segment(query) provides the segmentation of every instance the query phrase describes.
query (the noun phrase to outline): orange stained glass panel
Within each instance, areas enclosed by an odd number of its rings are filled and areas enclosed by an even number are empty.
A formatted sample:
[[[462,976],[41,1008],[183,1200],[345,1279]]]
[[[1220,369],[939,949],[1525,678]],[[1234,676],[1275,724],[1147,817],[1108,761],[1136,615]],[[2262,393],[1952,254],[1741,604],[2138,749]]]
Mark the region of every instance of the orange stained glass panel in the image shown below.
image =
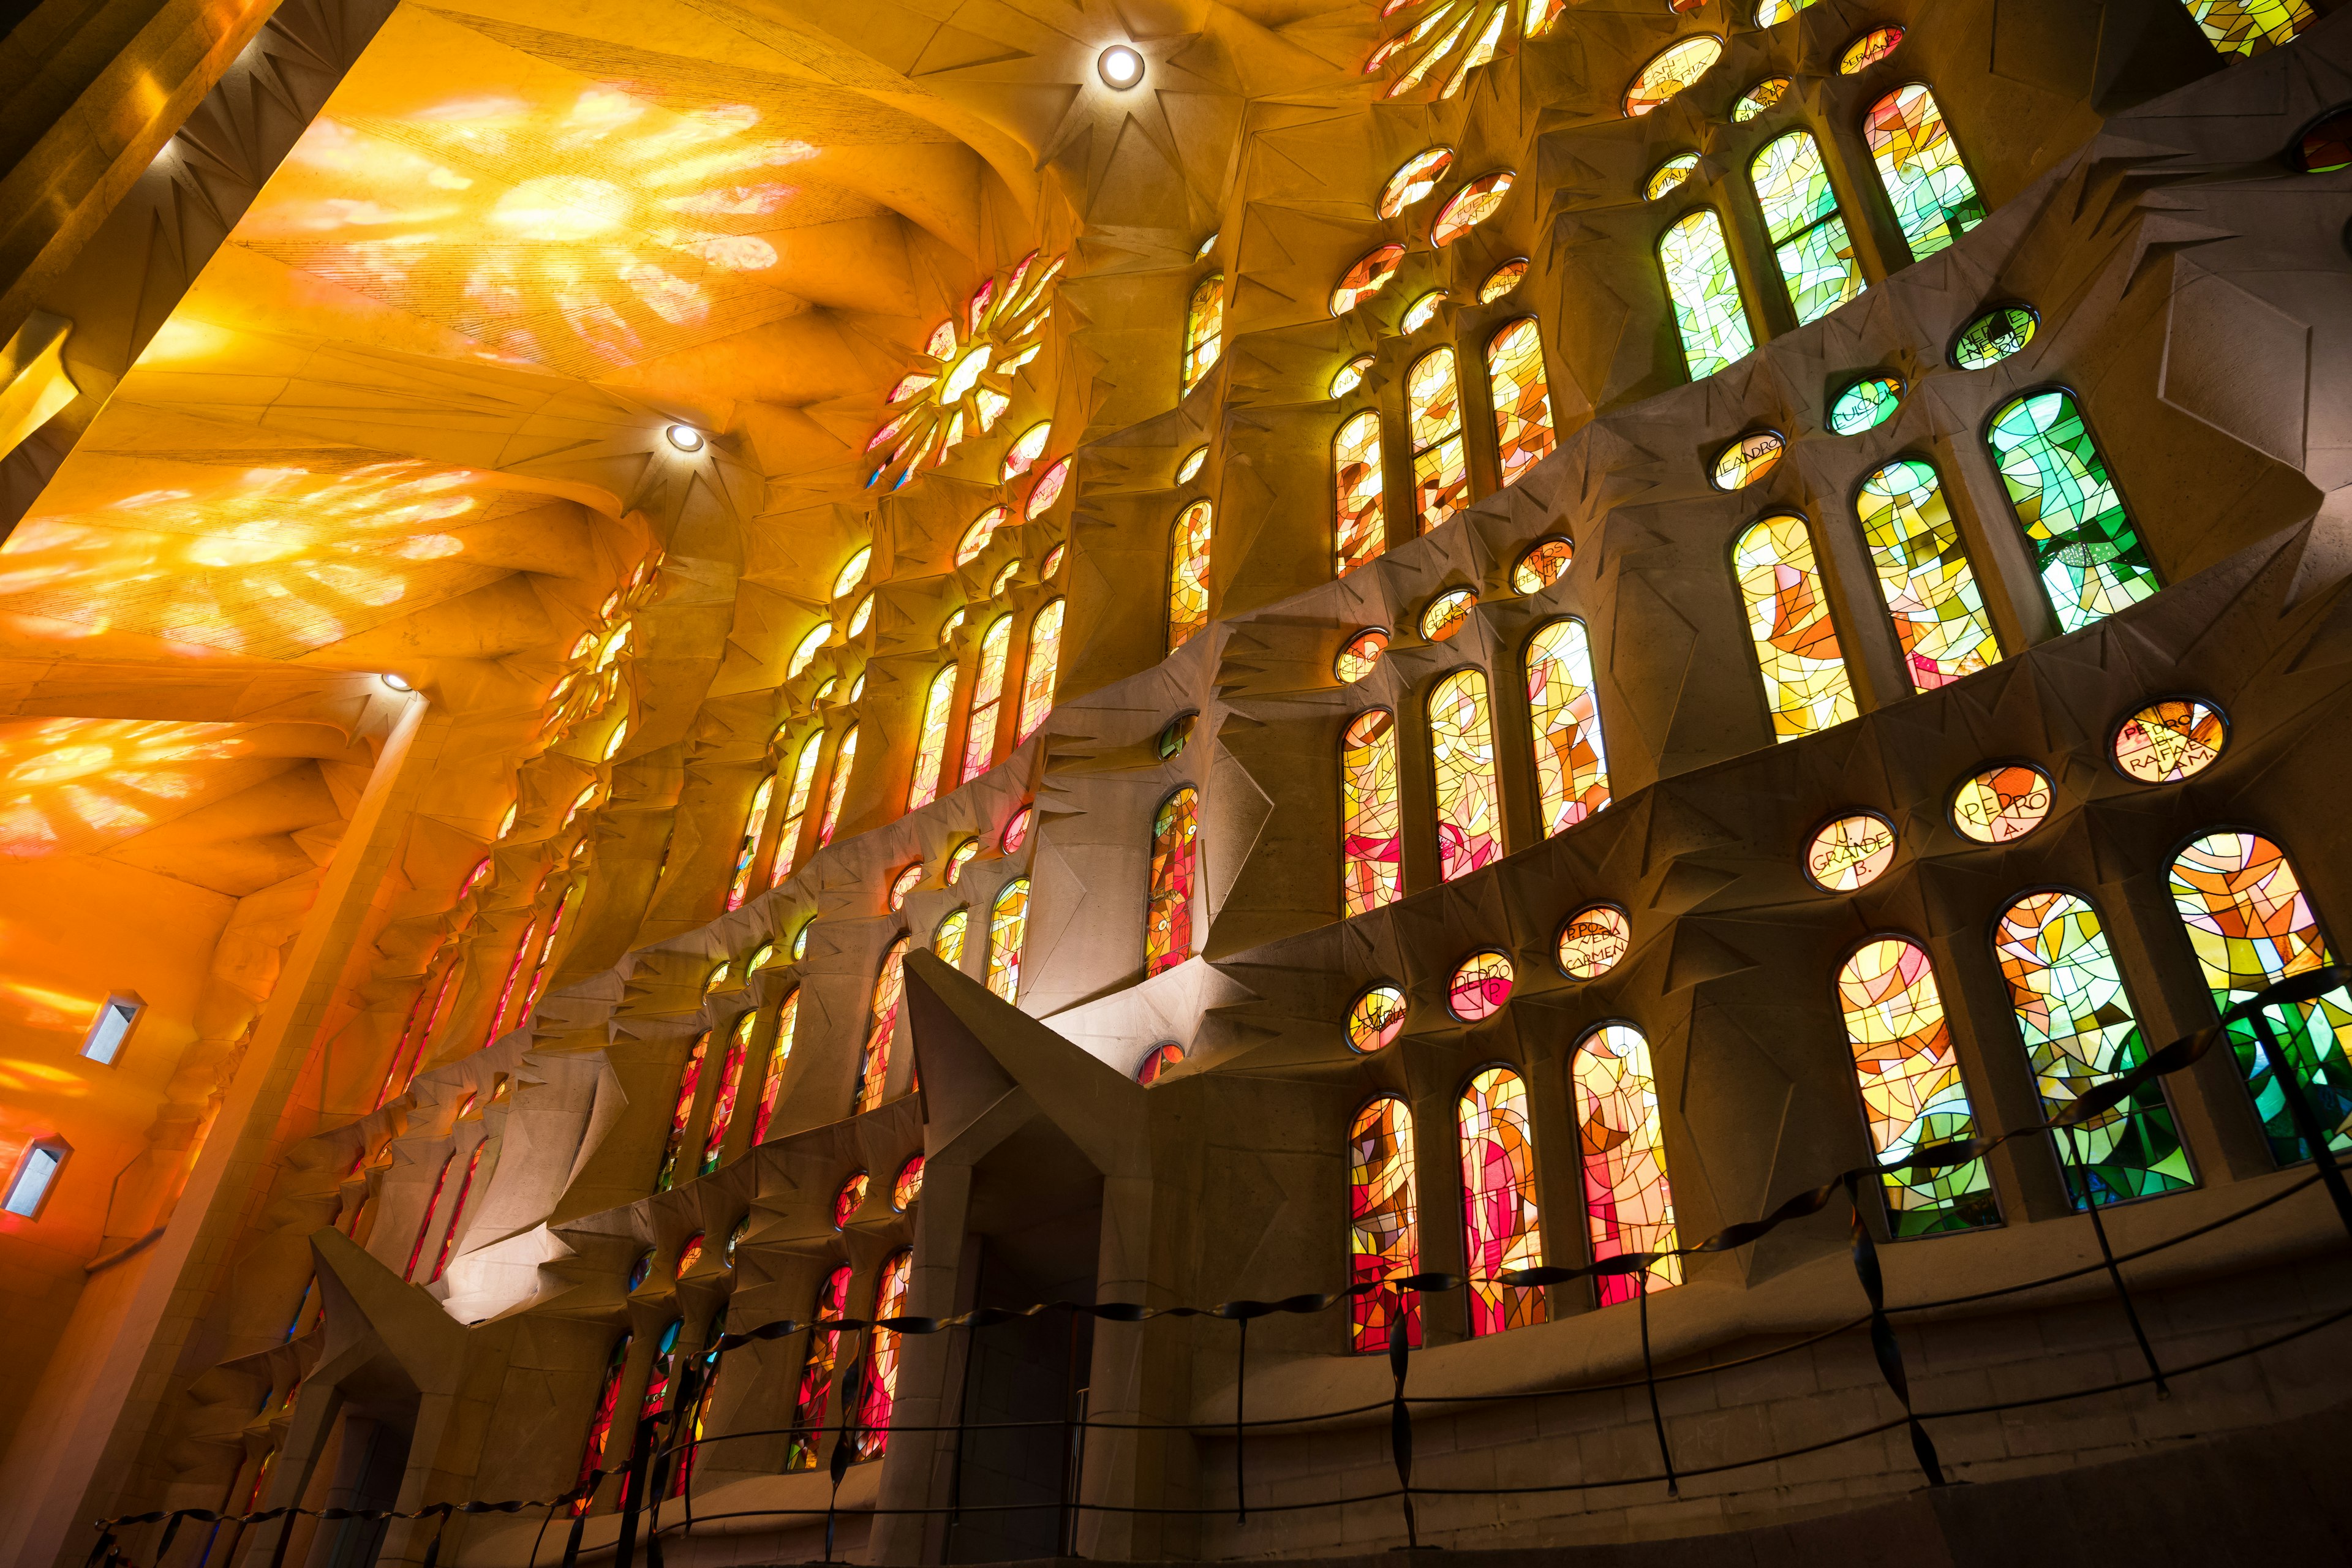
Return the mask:
[[[1333,441],[1333,467],[1335,493],[1334,574],[1341,577],[1382,553],[1386,548],[1381,417],[1376,410],[1363,410],[1342,423]]]
[[[1495,763],[1489,693],[1484,672],[1465,668],[1444,678],[1433,690],[1428,706],[1441,877],[1450,881],[1490,863],[1504,853],[1497,779]]]
[[[1343,907],[1347,916],[1361,914],[1393,902],[1402,892],[1401,806],[1398,784],[1398,756],[1393,715],[1383,708],[1356,715],[1343,732],[1340,750],[1342,805]]]
[[[1492,405],[1496,420],[1500,484],[1509,485],[1554,449],[1556,437],[1537,319],[1528,316],[1506,326],[1489,341],[1487,361]]]
[[[1593,1259],[1668,1251],[1677,1246],[1674,1200],[1668,1178],[1650,1047],[1643,1034],[1628,1025],[1612,1024],[1594,1028],[1580,1040],[1573,1062],[1588,1235]],[[1643,1287],[1634,1276],[1608,1276],[1597,1280],[1601,1305],[1633,1300]],[[1650,1289],[1680,1284],[1683,1275],[1678,1258],[1660,1258],[1645,1270]]]
[[[1442,346],[1419,358],[1408,371],[1407,403],[1415,494],[1415,511],[1421,532],[1426,533],[1461,509],[1468,501],[1468,479],[1454,351]]]

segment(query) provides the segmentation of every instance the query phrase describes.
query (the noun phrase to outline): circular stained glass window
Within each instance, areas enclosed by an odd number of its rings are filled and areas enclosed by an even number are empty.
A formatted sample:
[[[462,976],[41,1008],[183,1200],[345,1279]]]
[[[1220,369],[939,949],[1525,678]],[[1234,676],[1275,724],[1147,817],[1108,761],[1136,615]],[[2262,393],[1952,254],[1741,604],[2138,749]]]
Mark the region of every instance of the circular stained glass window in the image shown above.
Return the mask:
[[[1685,184],[1697,165],[1698,153],[1686,153],[1669,159],[1652,173],[1643,188],[1645,200],[1656,201]]]
[[[1700,35],[1676,41],[1646,63],[1624,95],[1622,109],[1627,118],[1640,117],[1655,110],[1698,79],[1723,55],[1724,40],[1711,35]]]
[[[1784,439],[1777,431],[1762,430],[1743,435],[1722,450],[1715,459],[1709,480],[1718,490],[1734,491],[1759,482],[1776,467],[1785,449]]]
[[[1021,560],[1016,557],[1004,564],[992,581],[988,595],[992,599],[1001,597],[1016,579],[1021,569]]]
[[[1421,620],[1421,633],[1430,642],[1447,640],[1461,628],[1478,602],[1475,591],[1464,588],[1451,591],[1433,599],[1424,611]]]
[[[920,1195],[925,1159],[919,1152],[909,1158],[900,1169],[893,1184],[891,1200],[893,1209],[904,1214]]]
[[[1392,219],[1430,194],[1450,166],[1454,155],[1452,147],[1437,146],[1416,154],[1395,171],[1384,186],[1378,204],[1378,215],[1382,219]]]
[[[1573,562],[1573,547],[1570,541],[1561,536],[1552,536],[1538,541],[1522,554],[1512,572],[1512,586],[1520,595],[1532,595],[1556,583]]]
[[[1175,482],[1180,486],[1191,483],[1198,475],[1205,464],[1209,454],[1209,447],[1205,444],[1193,449],[1182,460],[1175,472]]]
[[[1335,373],[1328,385],[1328,395],[1335,399],[1347,396],[1358,389],[1374,363],[1374,355],[1362,354],[1349,360]]]
[[[946,885],[954,886],[958,882],[962,869],[979,853],[979,840],[975,837],[967,837],[959,842],[948,857],[943,875]]]
[[[894,912],[902,910],[907,897],[922,879],[922,866],[918,862],[904,868],[895,879],[888,894],[888,908]]]
[[[1003,832],[1000,842],[1002,852],[1009,856],[1018,852],[1025,842],[1033,819],[1033,807],[1024,805],[1012,816]]]
[[[2051,779],[2037,767],[2022,763],[2007,763],[1989,768],[1964,780],[1956,792],[1949,810],[1955,828],[1964,837],[1978,843],[2002,844],[2026,836],[2045,821],[2053,803]]]
[[[791,949],[792,957],[796,963],[805,959],[812,930],[814,923],[814,916],[801,923],[793,937]]]
[[[2334,173],[2352,166],[2352,108],[2332,110],[2303,132],[2294,155],[2295,165],[2301,172],[2316,174]]]
[[[655,1255],[653,1248],[643,1251],[633,1265],[628,1279],[627,1289],[632,1291],[638,1288],[649,1275]]]
[[[1874,374],[1856,381],[1839,393],[1829,412],[1828,422],[1832,431],[1842,437],[1860,434],[1885,423],[1895,415],[1906,386],[1900,377],[1888,374]]]
[[[1499,1011],[1509,997],[1515,973],[1507,956],[1499,951],[1488,950],[1473,954],[1455,970],[1449,984],[1448,1006],[1455,1017],[1465,1022],[1478,1022]]]
[[[705,1247],[705,1233],[696,1231],[682,1244],[673,1277],[683,1279],[700,1260]]]
[[[1526,258],[1517,258],[1507,261],[1497,267],[1481,284],[1478,296],[1480,304],[1490,303],[1513,292],[1524,279],[1529,265]]]
[[[860,1170],[849,1177],[836,1194],[833,1207],[834,1222],[837,1229],[845,1226],[847,1222],[864,1204],[869,1188],[868,1173]]]
[[[1056,544],[1047,553],[1041,566],[1040,578],[1050,579],[1057,574],[1064,560],[1066,545]]]
[[[1197,722],[1198,712],[1190,712],[1177,716],[1163,728],[1156,741],[1157,753],[1161,760],[1171,760],[1180,755],[1185,749]]]
[[[1442,249],[1492,216],[1500,206],[1513,186],[1515,173],[1506,170],[1484,174],[1463,187],[1442,208],[1433,225],[1430,237],[1432,246]]]
[[[1139,1066],[1136,1075],[1138,1081],[1146,1086],[1155,1083],[1171,1069],[1184,1061],[1185,1054],[1182,1047],[1173,1042],[1162,1042],[1154,1046]]]
[[[1841,58],[1838,68],[1841,75],[1855,75],[1891,55],[1901,43],[1905,36],[1904,29],[1896,25],[1873,29],[1852,42]]]
[[[1416,299],[1410,304],[1401,319],[1399,331],[1408,335],[1417,331],[1434,318],[1446,298],[1446,291],[1441,289],[1428,291]]]
[[[1402,245],[1391,243],[1369,252],[1351,267],[1333,290],[1329,302],[1331,316],[1339,317],[1379,292],[1393,276],[1405,249]]]
[[[1360,629],[1342,648],[1334,662],[1335,676],[1344,683],[1353,684],[1371,673],[1386,651],[1389,642],[1388,633],[1380,627]]]
[[[2029,305],[2009,304],[1994,308],[1971,321],[1955,340],[1952,350],[1953,362],[1962,369],[1986,368],[2018,353],[2032,342],[2038,325],[2038,315]]]
[[[751,1228],[751,1217],[747,1215],[739,1220],[730,1234],[722,1253],[722,1260],[725,1266],[731,1268],[736,1265],[738,1248]]]
[[[1592,904],[1572,913],[1563,924],[1557,938],[1557,957],[1560,969],[1572,979],[1590,980],[1608,973],[1622,959],[1630,944],[1630,921],[1624,911],[1611,904]]]
[[[2219,708],[2200,698],[2177,698],[2157,701],[2133,713],[2116,729],[2111,750],[2116,766],[2126,776],[2142,784],[2163,784],[2180,782],[2210,766],[2220,756],[2227,742],[2227,719]]]
[[[1047,468],[1032,486],[1024,505],[1024,517],[1034,521],[1054,505],[1065,489],[1074,459],[1066,456]]]
[[[1862,812],[1840,816],[1822,826],[1813,834],[1807,847],[1804,868],[1808,879],[1824,891],[1838,893],[1852,892],[1877,879],[1893,862],[1896,838],[1890,822],[1874,813]]]
[[[1392,984],[1378,984],[1366,990],[1351,1005],[1345,1023],[1348,1043],[1359,1052],[1371,1053],[1393,1042],[1401,1032],[1406,1013],[1406,1000],[1401,990]]]
[[[1734,123],[1744,123],[1758,117],[1780,102],[1790,89],[1790,78],[1774,77],[1761,80],[1749,89],[1734,106],[1732,117]]]

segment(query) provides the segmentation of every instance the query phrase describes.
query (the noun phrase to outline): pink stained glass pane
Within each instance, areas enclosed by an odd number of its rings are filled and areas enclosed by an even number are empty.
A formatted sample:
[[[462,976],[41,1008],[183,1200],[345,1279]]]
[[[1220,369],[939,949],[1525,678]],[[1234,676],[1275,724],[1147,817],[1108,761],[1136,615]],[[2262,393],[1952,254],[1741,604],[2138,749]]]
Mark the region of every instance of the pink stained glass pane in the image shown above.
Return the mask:
[[[1171,532],[1169,580],[1168,648],[1172,654],[1208,624],[1210,606],[1210,574],[1213,520],[1212,503],[1202,499],[1187,505],[1176,519]]]
[[[574,1515],[587,1513],[590,1500],[585,1489],[603,1466],[605,1447],[617,1410],[620,1384],[626,1364],[632,1337],[624,1332],[610,1353],[596,1405],[592,1415],[574,1489],[583,1495],[566,1511]]]
[[[453,1204],[448,1223],[444,1231],[428,1282],[442,1279],[455,1249],[468,1198],[482,1158],[485,1143],[478,1142],[470,1153]],[[430,1212],[428,1208],[427,1222],[429,1226]]]
[[[711,1111],[699,1171],[705,1175],[718,1170],[724,1152],[724,1145],[740,1097],[748,1053],[750,1037],[756,1022],[756,1013],[747,1012],[735,1024],[724,1058]]]
[[[958,566],[968,564],[984,552],[995,531],[1009,519],[1008,508],[1001,504],[987,509],[967,529],[960,540],[955,555],[955,563]],[[1039,436],[1041,444],[1045,426],[1034,427],[1031,434]],[[1026,471],[1028,464],[1024,461],[1020,471]],[[1014,450],[1019,451],[1022,443],[1016,441]],[[1008,466],[1013,457],[1009,454],[1007,459]]]
[[[1510,996],[1515,973],[1508,957],[1501,952],[1490,950],[1474,954],[1456,969],[1448,985],[1448,1007],[1455,1017],[1465,1022],[1478,1022],[1499,1012]]]
[[[1385,515],[1382,498],[1381,421],[1376,410],[1364,410],[1342,423],[1333,443],[1335,501],[1334,574],[1340,577],[1382,553],[1385,548]]]
[[[1539,331],[1535,318],[1528,317],[1507,325],[1490,341],[1487,356],[1491,397],[1496,426],[1500,483],[1507,486],[1554,449],[1556,437],[1545,373]]]
[[[901,935],[886,953],[875,987],[868,1035],[862,1052],[853,1104],[854,1112],[860,1113],[873,1110],[881,1103],[887,1078],[893,1034],[904,994],[903,966],[910,938]]]
[[[1350,1304],[1350,1349],[1359,1352],[1385,1351],[1399,1314],[1404,1318],[1407,1343],[1417,1345],[1421,1340],[1420,1295],[1393,1289],[1385,1281],[1420,1272],[1412,1112],[1402,1099],[1385,1095],[1368,1103],[1354,1120],[1349,1141],[1349,1237],[1352,1286],[1374,1287],[1354,1296]]]
[[[1158,811],[1154,820],[1146,938],[1147,975],[1156,975],[1184,962],[1193,952],[1192,904],[1197,875],[1197,792],[1188,784],[1172,794]]]
[[[1431,245],[1442,249],[1495,214],[1511,190],[1516,175],[1510,171],[1497,171],[1473,180],[1446,203],[1434,220],[1431,233]]]
[[[991,992],[1010,1004],[1018,1001],[1021,962],[1030,890],[1030,880],[1024,877],[1007,881],[992,905],[986,960],[986,983]]]
[[[1526,659],[1528,690],[1538,775],[1540,816],[1546,837],[1557,834],[1606,807],[1611,798],[1606,757],[1593,687],[1594,677],[1586,629],[1580,620],[1566,618],[1545,625],[1529,641]]]
[[[824,1435],[820,1430],[837,1364],[841,1331],[812,1328],[794,1405],[793,1429],[788,1442],[784,1468],[788,1471],[814,1470],[820,1462]],[[812,1317],[814,1323],[838,1322],[845,1313],[852,1268],[845,1263],[835,1268],[819,1287]]]
[[[1380,708],[1358,715],[1343,731],[1340,752],[1343,823],[1343,905],[1345,915],[1355,916],[1386,906],[1402,895],[1401,807],[1398,773],[1398,752],[1393,714]]]
[[[1593,1259],[1670,1250],[1677,1245],[1674,1204],[1665,1163],[1655,1086],[1647,1038],[1631,1026],[1612,1024],[1595,1028],[1580,1041],[1573,1060],[1588,1233]],[[1641,1289],[1633,1276],[1612,1276],[1598,1280],[1601,1305],[1633,1300]],[[1645,1270],[1651,1289],[1677,1284],[1683,1279],[1679,1258],[1661,1258]]]
[[[1033,823],[1034,807],[1024,805],[1009,818],[1000,838],[1000,847],[1003,853],[1008,856],[1017,854],[1024,846]]]
[[[925,1158],[919,1152],[906,1161],[894,1180],[890,1200],[892,1207],[898,1212],[904,1214],[920,1196]]]
[[[901,1333],[877,1326],[872,1330],[860,1394],[856,1453],[860,1460],[880,1458],[886,1453],[902,1350]],[[884,1264],[877,1285],[874,1318],[878,1321],[903,1315],[911,1273],[911,1250],[900,1250]]]
[[[1409,1007],[1402,991],[1392,984],[1380,984],[1368,988],[1352,1004],[1344,1024],[1349,1045],[1360,1053],[1370,1054],[1392,1043],[1401,1034]]]
[[[1414,500],[1420,532],[1426,533],[1457,511],[1468,500],[1468,479],[1454,351],[1442,346],[1416,360],[1407,374],[1407,401],[1415,494]]]
[[[1034,521],[1054,507],[1066,488],[1074,459],[1066,456],[1049,466],[1034,483],[1024,503],[1024,513],[1025,520]]]
[[[1055,698],[1058,659],[1065,617],[1066,601],[1057,597],[1040,608],[1031,621],[1016,741],[1024,741],[1035,731],[1052,710]]]
[[[1504,1271],[1540,1268],[1543,1259],[1527,1091],[1522,1079],[1507,1068],[1490,1068],[1473,1077],[1457,1104],[1457,1128],[1461,1151],[1468,1303],[1472,1335],[1483,1335],[1546,1321],[1548,1311],[1542,1288],[1505,1285],[1495,1279]]]
[[[1013,616],[1002,615],[985,629],[981,639],[973,688],[969,702],[961,777],[967,782],[986,771],[992,763],[1009,659]]]
[[[866,1172],[859,1171],[850,1175],[837,1192],[833,1205],[833,1222],[836,1229],[844,1228],[866,1201],[870,1186],[870,1177]]]
[[[800,999],[797,988],[786,995],[780,1006],[775,1036],[771,1046],[761,1096],[751,1141],[754,1146],[765,1142],[778,1100],[785,1068],[791,1056]]]
[[[688,1126],[698,1090],[700,1071],[709,1038],[707,1031],[696,1038],[682,1071],[663,1158],[656,1175],[656,1191],[667,1191],[674,1185],[679,1157],[683,1149]]]
[[[1494,756],[1489,694],[1483,672],[1465,668],[1442,679],[1430,698],[1429,717],[1442,879],[1452,880],[1490,863],[1503,853],[1498,786]]]

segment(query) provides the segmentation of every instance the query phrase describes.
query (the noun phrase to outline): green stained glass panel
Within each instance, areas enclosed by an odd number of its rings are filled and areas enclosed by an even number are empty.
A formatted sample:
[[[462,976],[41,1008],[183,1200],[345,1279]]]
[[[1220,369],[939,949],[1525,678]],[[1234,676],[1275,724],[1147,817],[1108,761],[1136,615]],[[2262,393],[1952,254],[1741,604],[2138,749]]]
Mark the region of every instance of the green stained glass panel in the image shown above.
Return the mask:
[[[2074,633],[2156,593],[2161,584],[2072,395],[2054,388],[2013,400],[1996,415],[1987,437],[2062,630]]]
[[[1833,432],[1841,436],[1853,436],[1875,427],[1894,416],[1906,389],[1904,381],[1891,374],[1876,374],[1861,379],[1845,388],[1835,400],[1827,417]]]
[[[1668,227],[1657,249],[1692,380],[1713,374],[1751,352],[1754,346],[1738,283],[1734,276],[1719,218],[1711,209],[1700,208]]]
[[[1915,83],[1897,89],[1872,106],[1863,126],[1881,182],[1916,260],[1922,260],[1944,249],[1985,218],[1987,209],[1964,164],[1937,103],[1926,87]]]

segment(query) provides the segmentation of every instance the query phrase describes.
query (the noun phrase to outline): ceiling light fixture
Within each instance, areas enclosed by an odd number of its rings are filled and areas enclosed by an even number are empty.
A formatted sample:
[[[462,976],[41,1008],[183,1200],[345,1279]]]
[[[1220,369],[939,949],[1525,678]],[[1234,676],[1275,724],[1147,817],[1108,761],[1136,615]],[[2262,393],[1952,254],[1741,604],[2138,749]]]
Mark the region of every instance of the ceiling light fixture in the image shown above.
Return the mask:
[[[413,692],[415,689],[410,681],[396,673],[385,672],[380,674],[378,678],[383,685],[394,692],[405,694]]]
[[[1098,58],[1098,72],[1103,81],[1115,90],[1125,90],[1138,85],[1144,73],[1144,60],[1137,50],[1126,45],[1114,45],[1105,49]]]
[[[705,437],[699,430],[684,424],[670,424],[665,431],[666,437],[674,447],[684,454],[699,451],[705,444]]]

